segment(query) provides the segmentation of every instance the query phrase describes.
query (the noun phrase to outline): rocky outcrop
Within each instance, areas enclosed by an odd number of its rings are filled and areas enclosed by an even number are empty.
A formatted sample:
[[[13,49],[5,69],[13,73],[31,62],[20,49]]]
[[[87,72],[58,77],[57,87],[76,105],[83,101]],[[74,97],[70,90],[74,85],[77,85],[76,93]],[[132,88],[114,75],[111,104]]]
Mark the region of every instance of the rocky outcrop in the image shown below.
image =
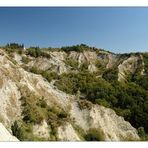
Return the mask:
[[[131,74],[134,74],[138,68],[142,66],[143,67],[144,67],[144,63],[142,61],[142,55],[136,55],[138,56],[134,55],[131,55],[130,57],[125,60],[124,59],[122,63],[118,65],[118,72],[119,70],[118,75],[118,81],[125,81],[127,76]],[[143,74],[144,72],[144,68],[142,68],[141,70],[140,68],[140,73]]]
[[[97,132],[101,132],[101,134],[104,138],[105,141],[111,141],[134,140],[139,140],[139,137],[135,128],[133,128],[129,122],[125,121],[123,117],[121,117],[117,116],[115,112],[112,109],[106,108],[102,106],[96,105],[92,105],[92,107],[89,111],[89,109],[80,109],[77,102],[74,102],[72,105],[71,114],[72,118],[74,118],[75,123],[80,126],[83,130],[87,132],[88,131],[91,129],[95,129],[99,131]]]
[[[20,104],[21,106],[20,100],[19,100],[21,96],[19,89],[15,80],[16,77],[15,72],[16,69],[12,67],[15,67],[13,63],[7,59],[4,55],[0,55],[0,73],[1,77],[0,88],[0,117],[3,122],[5,126],[10,127],[11,124],[13,120],[14,120],[18,117],[20,117],[21,113],[21,109]],[[15,75],[15,77],[13,76]],[[13,78],[14,77],[14,80]]]
[[[61,141],[80,141],[81,140],[76,132],[70,123],[66,123],[66,124],[59,127],[58,127],[57,131],[58,139]]]
[[[34,58],[27,64],[28,66],[37,67],[42,70],[48,70],[53,71],[59,73],[57,74],[67,73],[71,71],[71,67],[70,66],[65,64],[66,59],[71,59],[77,61],[79,67],[83,64],[87,63],[88,65],[88,70],[91,72],[95,72],[97,71],[97,67],[95,65],[97,58],[97,54],[95,52],[85,51],[81,53],[73,51],[69,52],[71,53],[61,52],[49,52],[49,53],[51,57],[49,59],[40,57],[38,58]]]
[[[55,71],[53,72],[58,72],[59,74],[66,73],[68,69],[69,68],[65,65],[64,61],[67,55],[65,52],[50,52],[49,55],[50,53],[50,57],[49,59],[40,57],[38,58],[34,58],[27,64],[28,66],[37,67],[40,69],[45,71],[46,70]]]

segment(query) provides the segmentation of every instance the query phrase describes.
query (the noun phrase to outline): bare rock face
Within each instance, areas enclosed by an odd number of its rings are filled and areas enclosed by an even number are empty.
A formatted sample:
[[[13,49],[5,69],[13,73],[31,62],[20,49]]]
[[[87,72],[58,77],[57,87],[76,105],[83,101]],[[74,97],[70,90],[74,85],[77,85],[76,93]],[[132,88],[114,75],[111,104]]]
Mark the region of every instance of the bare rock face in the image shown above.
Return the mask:
[[[16,137],[12,136],[8,131],[3,125],[4,124],[0,123],[0,141],[4,142],[15,141],[15,142],[19,141]]]
[[[97,72],[97,67],[93,64],[89,64],[88,68],[89,72],[94,73],[92,72]]]
[[[125,60],[120,64],[119,63],[118,70],[119,70],[118,75],[118,81],[124,81],[126,80],[126,76],[129,74],[134,74],[138,67],[140,67],[140,64],[143,65],[143,63],[141,63],[142,59],[142,56],[138,56],[140,55],[136,56],[133,55],[131,56]],[[145,69],[141,69],[141,74],[143,74],[144,70]]]
[[[97,128],[102,129],[102,130],[104,134],[105,140],[118,141],[127,140],[139,140],[136,129],[131,126],[130,123],[125,121],[123,117],[121,117],[117,116],[113,110],[108,108],[102,107],[104,106],[95,105],[93,109],[92,109],[90,113],[90,118],[91,116],[92,120],[90,120],[92,124],[90,125]]]
[[[48,70],[52,65],[48,59],[47,58],[43,58],[39,57],[40,58],[32,58],[31,62],[30,62],[26,65],[33,67],[31,66],[38,67],[39,67],[40,70]]]
[[[13,64],[13,63],[8,60],[5,56],[1,56],[0,54],[0,73],[1,77],[0,88],[0,117],[4,124],[8,126],[6,127],[10,127],[11,122],[16,119],[16,118],[20,116],[21,112],[20,104],[21,105],[19,98],[20,100],[21,95],[18,89],[17,82],[16,84],[15,80],[11,79],[11,75],[13,78],[14,71],[16,71],[12,68]]]
[[[45,120],[44,121],[43,120],[41,124],[34,125],[33,128],[33,135],[38,137],[45,138],[49,138],[50,134],[49,136],[50,131],[48,126]]]
[[[85,51],[81,53],[80,53],[73,51],[71,52],[70,53],[68,57],[70,59],[76,60],[78,62],[79,66],[79,67],[83,64],[87,63],[88,65],[88,71],[92,72],[92,73],[97,71],[97,68],[95,64],[97,59],[97,54],[95,52]]]
[[[119,57],[117,55],[113,54],[108,54],[108,62],[106,66],[106,68],[111,68],[116,64],[119,59]]]
[[[50,70],[56,72],[60,74],[65,73],[67,72],[68,68],[65,64],[64,61],[66,58],[67,54],[64,52],[51,52],[49,53],[51,57],[50,59],[40,57],[38,58],[34,58],[26,65],[30,66],[37,67],[42,70]]]
[[[26,65],[30,66],[37,67],[42,70],[49,70],[59,73],[57,74],[67,73],[71,71],[71,67],[70,66],[65,64],[65,61],[67,58],[70,59],[77,61],[79,65],[79,68],[82,64],[87,63],[88,65],[88,69],[90,72],[94,72],[97,71],[97,66],[96,68],[95,63],[97,59],[97,54],[95,52],[85,51],[81,53],[75,52],[76,51],[72,51],[68,54],[65,52],[49,52],[50,56],[51,56],[50,59],[44,58],[38,57],[40,58],[34,58]]]
[[[10,80],[6,81],[4,81],[4,84],[0,90],[0,99],[1,97],[0,106],[0,115],[4,122],[4,123],[10,125],[13,120],[14,119],[18,116],[20,116],[21,109],[20,108],[20,102],[19,100],[21,96],[19,90],[18,92],[18,88],[14,82]]]
[[[22,56],[18,55],[20,54],[15,53],[13,56],[14,56],[14,58],[17,62],[18,63],[21,65],[22,63],[23,65],[22,60]]]
[[[81,110],[76,102],[75,101],[72,105],[71,115],[74,119],[77,125],[79,125],[83,130],[87,132],[88,131],[91,129],[95,129],[99,131],[97,132],[101,132],[102,136],[103,136],[105,141],[110,141],[135,140],[139,140],[139,137],[135,128],[133,128],[129,122],[125,121],[123,117],[121,117],[117,116],[115,112],[112,109],[106,108],[102,106],[97,105],[93,105],[91,109],[89,110],[87,109]]]
[[[78,135],[70,123],[66,123],[65,125],[58,127],[57,133],[58,137],[59,140],[62,141],[80,141],[80,139]]]
[[[89,51],[85,51],[81,53],[73,51],[71,52],[70,53],[68,57],[74,59],[74,60],[78,60],[78,61],[80,64],[86,62],[90,63],[95,62],[95,61],[97,58],[97,54],[94,52]]]

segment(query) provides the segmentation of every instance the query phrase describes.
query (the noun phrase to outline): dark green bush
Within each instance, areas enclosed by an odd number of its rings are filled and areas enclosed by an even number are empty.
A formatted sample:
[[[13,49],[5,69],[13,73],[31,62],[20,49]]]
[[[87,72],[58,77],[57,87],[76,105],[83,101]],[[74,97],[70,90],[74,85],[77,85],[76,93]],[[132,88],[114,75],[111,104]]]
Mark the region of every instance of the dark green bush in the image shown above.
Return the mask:
[[[49,82],[50,82],[54,79],[58,79],[59,77],[57,73],[55,72],[44,71],[39,69],[36,67],[32,67],[30,68],[26,68],[26,70],[36,74],[40,74]]]
[[[70,66],[75,70],[79,69],[78,68],[78,61],[71,59],[67,59],[63,62],[65,62],[65,64]]]
[[[74,51],[78,52],[89,51],[87,50],[92,50],[92,48],[84,44],[79,44],[81,45],[69,46],[63,47],[60,49],[66,52]]]
[[[4,48],[8,53],[9,54],[11,55],[11,53],[16,52],[19,54],[22,54],[23,53],[24,45],[22,44],[14,43],[11,43],[7,44]]]
[[[28,47],[26,54],[36,58],[39,57],[43,57],[50,58],[50,54],[44,51],[42,51],[44,50],[38,47],[30,47],[29,49]]]
[[[103,132],[99,129],[90,129],[85,136],[86,137],[84,137],[86,141],[104,141],[104,136]]]
[[[41,51],[39,47],[31,47],[27,49],[27,55],[29,55],[33,57],[39,57],[41,55]]]
[[[27,56],[22,56],[22,62],[26,64],[28,64],[30,60]]]
[[[11,127],[12,133],[12,134],[18,138],[19,140],[23,140],[24,139],[24,135],[23,131],[19,125],[18,124],[16,120]]]
[[[47,106],[47,104],[45,100],[44,99],[44,98],[40,99],[39,99],[37,103],[36,104],[36,105],[41,107],[42,108],[46,108]]]
[[[118,80],[118,69],[117,68],[114,68],[106,70],[103,74],[103,78],[107,81],[109,82],[113,82]]]
[[[22,113],[23,117],[24,115],[23,120],[27,123],[41,123],[44,118],[44,116],[41,110],[34,105],[27,103],[26,107],[25,105]]]
[[[23,49],[24,47],[24,45],[22,44],[14,43],[10,43],[5,46],[6,48],[15,49]]]
[[[39,101],[40,104],[42,102],[38,100],[40,99],[38,98],[32,94],[28,94],[27,96],[22,96],[21,99],[20,98],[22,104],[23,110],[22,112],[23,120],[25,123],[41,123],[44,118],[44,115],[45,117],[43,110],[42,112],[41,106],[36,105],[39,103],[35,103]]]

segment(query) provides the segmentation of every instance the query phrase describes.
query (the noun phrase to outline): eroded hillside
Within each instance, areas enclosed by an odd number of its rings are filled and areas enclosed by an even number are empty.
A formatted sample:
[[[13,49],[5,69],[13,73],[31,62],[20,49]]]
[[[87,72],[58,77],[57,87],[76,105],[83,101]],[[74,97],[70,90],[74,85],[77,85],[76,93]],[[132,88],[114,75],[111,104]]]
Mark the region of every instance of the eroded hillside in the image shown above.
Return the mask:
[[[1,49],[0,50],[0,72],[1,76],[0,81],[0,94],[1,98],[0,105],[0,120],[9,131],[20,140],[41,140],[52,141],[56,140],[75,141],[82,141],[87,140],[98,141],[102,140],[109,141],[140,140],[137,129],[143,126],[146,132],[147,128],[146,121],[142,124],[142,118],[140,122],[135,121],[138,115],[134,115],[133,108],[130,111],[132,103],[134,103],[135,110],[138,103],[138,98],[135,98],[132,93],[136,91],[137,95],[141,95],[140,99],[144,99],[140,103],[144,102],[148,100],[147,90],[145,89],[145,85],[139,88],[139,79],[147,78],[145,62],[142,54],[134,54],[118,55],[99,49],[89,47],[85,45],[81,45],[72,47],[66,47],[59,49],[41,49],[34,47],[28,49],[24,49],[19,47],[12,48],[10,45]],[[133,87],[138,89],[128,92],[129,89],[133,89]],[[145,111],[140,114],[145,114],[145,118],[147,115]],[[137,100],[136,104],[133,100]],[[136,82],[134,85],[132,81]],[[146,105],[144,109],[148,108]]]

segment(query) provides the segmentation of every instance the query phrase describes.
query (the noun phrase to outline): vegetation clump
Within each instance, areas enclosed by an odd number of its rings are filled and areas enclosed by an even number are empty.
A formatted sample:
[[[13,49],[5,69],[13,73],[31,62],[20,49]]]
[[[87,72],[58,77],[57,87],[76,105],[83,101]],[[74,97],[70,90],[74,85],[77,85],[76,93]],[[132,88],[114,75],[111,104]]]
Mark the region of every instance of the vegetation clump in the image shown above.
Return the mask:
[[[107,81],[112,83],[113,82],[118,80],[118,69],[116,68],[110,68],[112,69],[107,69],[103,74],[103,78]]]
[[[91,110],[92,106],[92,103],[86,100],[79,100],[78,103],[80,109],[83,110],[83,109],[87,109]]]
[[[18,138],[19,140],[23,140],[24,138],[24,134],[22,128],[19,126],[17,121],[16,121],[12,124],[11,128],[12,132],[12,134]]]
[[[84,44],[79,44],[81,45],[70,46],[62,47],[61,50],[67,52],[73,51],[78,52],[89,51],[94,49]]]
[[[27,49],[26,54],[36,58],[39,57],[43,57],[50,58],[50,54],[46,52],[38,47],[31,47]]]
[[[50,82],[54,79],[59,79],[59,75],[55,72],[54,71],[50,71],[50,72],[47,70],[43,71],[45,70],[41,70],[36,67],[24,67],[25,69],[26,70],[33,73],[42,75],[44,79],[45,78],[48,82]]]
[[[65,64],[70,66],[70,68],[71,66],[73,70],[78,70],[78,64],[79,66],[78,61],[71,59],[67,58],[64,62],[65,62]]]
[[[22,44],[14,43],[11,43],[7,44],[5,47],[4,45],[4,49],[8,52],[8,54],[12,55],[13,52],[17,52],[18,54],[22,54],[23,53],[24,45]]]
[[[34,125],[39,124],[41,124],[44,119],[47,123],[50,128],[51,126],[51,139],[48,139],[49,140],[57,140],[56,133],[56,131],[57,127],[61,125],[70,120],[69,114],[58,106],[54,106],[50,107],[46,102],[45,98],[44,97],[40,98],[39,97],[34,95],[34,93],[29,91],[27,87],[22,87],[24,88],[20,88],[21,93],[22,97],[20,98],[22,109],[22,118],[20,121],[16,121],[12,124],[11,128],[14,136],[16,136],[19,140],[24,141],[28,141],[47,140],[47,137],[46,139],[34,136],[32,130]]]
[[[93,129],[89,129],[89,130],[85,136],[86,137],[84,137],[86,141],[104,141],[105,138],[104,137],[103,131],[99,129],[91,128]]]
[[[30,59],[26,56],[22,56],[22,61],[23,63],[28,64],[30,61]]]

